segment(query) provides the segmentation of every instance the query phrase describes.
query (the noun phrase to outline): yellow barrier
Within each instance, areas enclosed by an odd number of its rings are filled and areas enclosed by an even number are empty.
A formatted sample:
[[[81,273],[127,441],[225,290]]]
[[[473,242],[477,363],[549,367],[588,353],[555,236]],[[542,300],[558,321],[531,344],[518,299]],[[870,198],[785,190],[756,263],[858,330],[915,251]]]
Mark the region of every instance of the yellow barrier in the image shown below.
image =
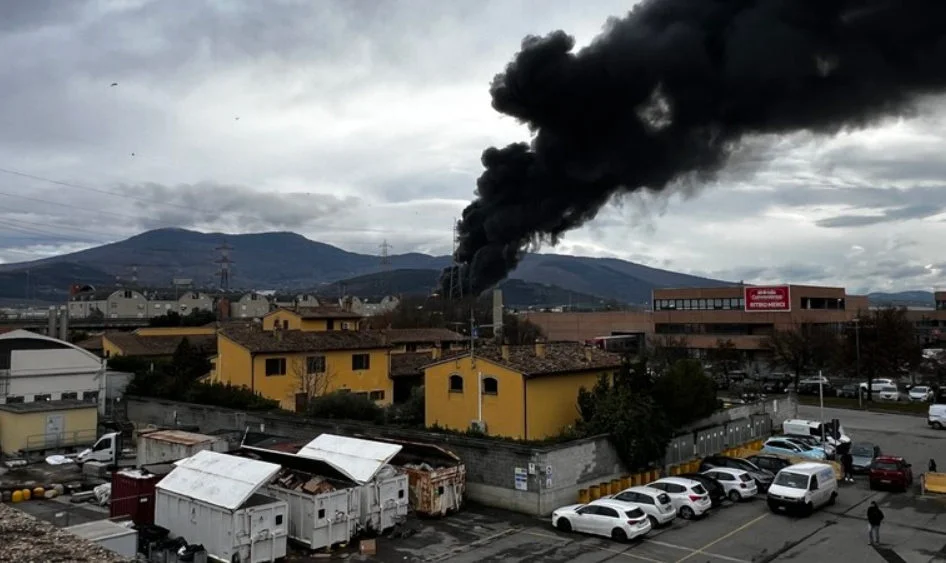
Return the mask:
[[[926,472],[921,477],[922,489],[923,493],[930,492],[940,494],[946,494],[946,473],[932,472]]]
[[[590,502],[589,489],[579,489],[578,494],[578,504],[586,504]]]
[[[596,485],[591,485],[588,490],[589,498],[591,501],[596,500],[601,497],[599,487]]]
[[[622,490],[621,483],[620,479],[613,479],[610,483],[610,491],[611,495],[616,494]]]
[[[620,480],[621,491],[622,490],[629,488],[631,485],[631,480],[630,476],[623,476]]]
[[[603,482],[599,484],[599,488],[601,496],[603,497],[611,494],[610,487],[610,482]]]

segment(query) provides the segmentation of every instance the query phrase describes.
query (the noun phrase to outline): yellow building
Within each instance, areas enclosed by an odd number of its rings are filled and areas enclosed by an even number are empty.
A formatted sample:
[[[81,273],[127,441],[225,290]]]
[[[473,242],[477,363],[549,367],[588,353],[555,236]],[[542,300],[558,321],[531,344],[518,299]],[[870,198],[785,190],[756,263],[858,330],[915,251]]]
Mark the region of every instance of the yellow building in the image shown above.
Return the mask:
[[[325,331],[358,330],[363,316],[341,307],[325,306],[316,307],[280,308],[262,317],[262,326],[264,330],[270,331],[277,327],[287,330],[318,331]]]
[[[217,356],[212,381],[242,386],[271,399],[278,400],[283,408],[289,410],[301,410],[308,398],[339,390],[361,393],[380,404],[388,404],[392,401],[393,390],[389,372],[389,348],[379,333],[345,330],[310,331],[295,329],[264,330],[257,325],[223,327],[218,334]]]
[[[445,328],[404,328],[400,329],[385,329],[381,332],[392,347],[391,351],[394,355],[400,353],[429,352],[437,348],[441,352],[446,352],[463,348],[468,342],[470,338]]]
[[[60,400],[22,403],[0,404],[0,447],[3,455],[18,456],[26,453],[50,451],[86,446],[94,443],[97,436],[98,404],[79,400]]]
[[[468,351],[430,364],[424,370],[426,424],[464,431],[476,425],[490,435],[521,439],[537,440],[557,435],[578,420],[577,398],[580,387],[591,389],[602,374],[612,375],[621,368],[621,359],[619,355],[574,343],[538,343],[533,346],[490,346],[475,349],[473,356]]]
[[[146,327],[138,328],[130,333],[142,337],[162,336],[198,336],[215,335],[217,328],[213,323],[208,325],[196,326],[151,327]]]

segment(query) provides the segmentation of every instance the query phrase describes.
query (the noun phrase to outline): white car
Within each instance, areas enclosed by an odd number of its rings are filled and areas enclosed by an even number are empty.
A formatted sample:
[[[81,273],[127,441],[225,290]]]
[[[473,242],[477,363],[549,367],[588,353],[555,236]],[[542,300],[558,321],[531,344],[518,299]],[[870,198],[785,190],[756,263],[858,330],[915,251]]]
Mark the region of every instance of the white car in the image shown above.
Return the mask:
[[[711,507],[711,502],[708,492],[699,482],[684,478],[676,477],[666,477],[648,484],[647,486],[663,491],[668,495],[675,510],[680,517],[688,520],[705,514]]]
[[[719,482],[723,487],[726,494],[730,501],[735,502],[753,498],[758,492],[757,486],[753,478],[744,470],[722,467],[724,468],[715,468],[702,472],[702,474],[712,478]]]
[[[878,387],[885,385],[895,385],[894,380],[885,378],[881,378],[879,379],[874,379],[870,381],[870,386],[872,391],[876,392]],[[866,394],[868,390],[868,382],[863,382],[858,385],[862,393]]]
[[[933,389],[927,386],[914,386],[909,391],[908,395],[911,402],[931,402],[933,395]]]
[[[638,507],[646,514],[653,527],[668,525],[676,518],[676,511],[668,494],[660,490],[646,486],[634,486],[608,497],[609,500],[617,501]]]
[[[569,532],[573,531],[588,534],[609,537],[617,541],[626,541],[643,536],[653,528],[646,514],[639,507],[625,503],[605,499],[601,499],[588,504],[579,504],[562,507],[552,512],[552,526],[564,532]]]
[[[900,393],[898,389],[895,385],[882,385],[878,387],[874,387],[873,391],[879,400],[892,401],[899,401],[900,397]]]

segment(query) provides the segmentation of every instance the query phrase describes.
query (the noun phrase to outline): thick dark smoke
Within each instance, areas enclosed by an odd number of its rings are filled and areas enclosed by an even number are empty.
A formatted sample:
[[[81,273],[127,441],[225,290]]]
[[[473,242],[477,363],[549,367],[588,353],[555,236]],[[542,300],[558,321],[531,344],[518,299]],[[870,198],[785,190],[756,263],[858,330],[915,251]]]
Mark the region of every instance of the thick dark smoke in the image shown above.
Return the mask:
[[[574,53],[574,39],[562,31],[524,39],[521,50],[491,85],[492,107],[529,125],[532,142],[486,149],[481,157],[485,169],[477,183],[476,199],[464,210],[459,226],[458,269],[447,269],[442,280],[445,291],[479,293],[505,278],[517,265],[525,250],[543,242],[555,244],[562,234],[592,219],[613,195],[645,189],[659,191],[682,179],[711,179],[747,135],[805,132],[832,134],[844,128],[865,126],[879,118],[909,113],[919,95],[941,92],[946,86],[946,0],[644,0],[622,19],[612,19],[591,45]]]

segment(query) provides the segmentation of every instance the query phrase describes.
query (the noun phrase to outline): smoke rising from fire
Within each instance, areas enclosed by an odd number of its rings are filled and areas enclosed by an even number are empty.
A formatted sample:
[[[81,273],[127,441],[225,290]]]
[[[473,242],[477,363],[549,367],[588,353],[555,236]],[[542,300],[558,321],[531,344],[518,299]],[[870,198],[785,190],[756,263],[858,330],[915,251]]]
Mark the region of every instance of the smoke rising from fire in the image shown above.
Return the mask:
[[[527,124],[532,141],[485,149],[481,157],[485,169],[477,181],[476,198],[464,211],[458,227],[457,267],[445,270],[441,281],[445,292],[477,294],[507,277],[527,250],[544,243],[556,244],[563,234],[589,221],[616,194],[645,190],[662,191],[684,178],[711,180],[747,136],[807,131],[830,135],[843,129],[865,127],[882,118],[908,114],[920,96],[942,92],[946,85],[946,0],[644,0],[621,19],[612,18],[589,46],[574,52],[574,39],[562,31],[524,38],[521,50],[491,84],[492,107]]]

